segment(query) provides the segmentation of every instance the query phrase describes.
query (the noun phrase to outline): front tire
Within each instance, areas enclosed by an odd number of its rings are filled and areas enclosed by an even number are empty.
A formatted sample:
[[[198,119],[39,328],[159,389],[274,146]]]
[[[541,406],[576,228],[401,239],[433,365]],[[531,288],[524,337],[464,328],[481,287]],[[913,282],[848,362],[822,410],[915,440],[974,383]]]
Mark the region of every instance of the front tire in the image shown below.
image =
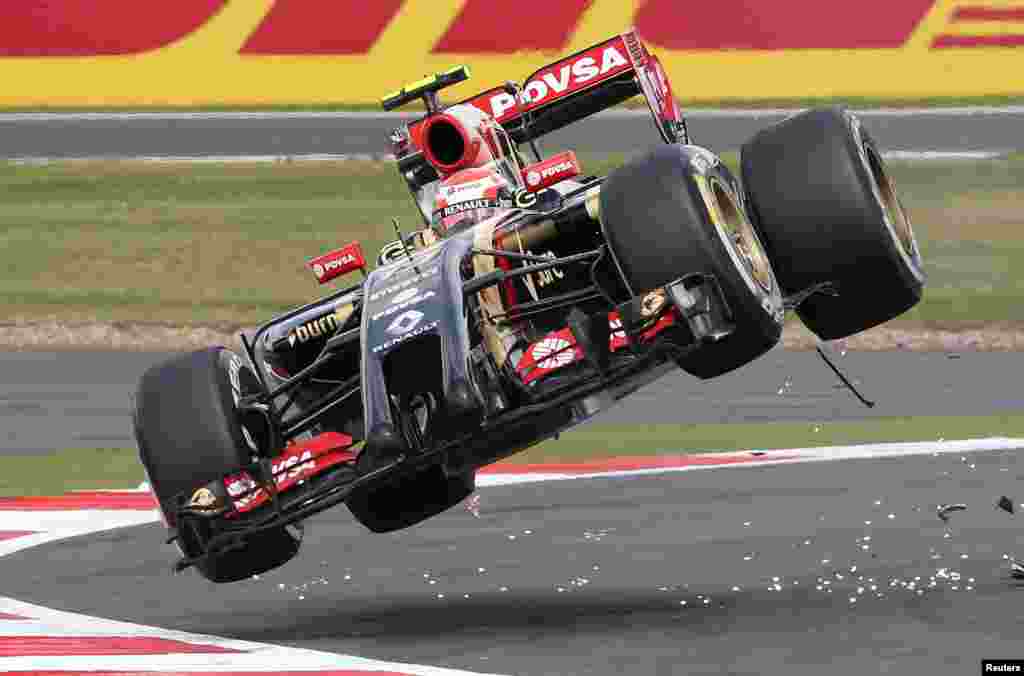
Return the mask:
[[[636,296],[692,273],[712,274],[718,281],[730,310],[735,329],[730,335],[680,358],[677,364],[687,372],[704,379],[716,377],[746,364],[773,347],[780,338],[784,313],[781,294],[769,261],[747,215],[738,183],[714,153],[696,146],[664,145],[613,171],[601,185],[601,224],[613,257],[632,296]]]
[[[803,323],[822,339],[829,340],[851,335],[894,318],[920,302],[925,279],[920,252],[908,216],[901,205],[877,145],[853,114],[838,107],[806,111],[758,133],[742,147],[741,170],[755,225],[787,297],[822,284],[831,283],[835,292],[810,295],[796,310]]]
[[[413,475],[400,478],[387,485],[355,492],[348,499],[346,503],[354,517],[373,533],[383,533],[403,529],[425,520],[455,506],[475,491],[475,472],[447,477],[439,465]]]
[[[169,526],[175,527],[176,496],[192,492],[207,483],[218,480],[250,463],[252,452],[251,437],[239,422],[236,406],[241,395],[255,385],[255,377],[238,355],[224,348],[212,348],[174,357],[147,370],[140,381],[135,398],[134,425],[141,460],[153,492]],[[262,532],[246,540],[243,546],[216,557],[202,560],[195,566],[201,575],[214,582],[237,581],[279,566],[291,559],[299,550],[300,532],[282,527]],[[183,554],[192,558],[201,552],[205,541],[217,534],[204,525],[178,529],[178,542]]]

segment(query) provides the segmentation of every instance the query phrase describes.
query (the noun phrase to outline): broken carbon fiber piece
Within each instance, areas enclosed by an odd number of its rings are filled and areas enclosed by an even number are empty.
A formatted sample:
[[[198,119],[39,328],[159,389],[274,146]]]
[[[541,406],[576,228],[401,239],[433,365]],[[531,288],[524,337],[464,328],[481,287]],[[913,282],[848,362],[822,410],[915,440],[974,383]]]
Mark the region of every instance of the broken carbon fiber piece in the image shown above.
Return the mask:
[[[955,504],[939,505],[937,508],[937,516],[944,522],[948,522],[950,514],[957,511],[965,511],[968,507],[962,503],[957,503]]]
[[[869,408],[875,407],[875,401],[867,399],[854,385],[844,373],[838,367],[835,362],[831,347],[823,343],[819,343],[815,349],[818,354],[840,380],[843,385],[863,404]]]

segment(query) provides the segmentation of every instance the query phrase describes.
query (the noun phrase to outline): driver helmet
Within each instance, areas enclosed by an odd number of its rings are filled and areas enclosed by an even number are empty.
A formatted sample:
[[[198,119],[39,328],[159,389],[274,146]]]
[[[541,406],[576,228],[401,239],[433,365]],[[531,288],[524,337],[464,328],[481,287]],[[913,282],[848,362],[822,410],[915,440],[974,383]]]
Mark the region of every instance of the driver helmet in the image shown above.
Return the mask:
[[[502,174],[491,167],[465,169],[455,173],[443,180],[438,187],[435,198],[432,225],[442,236],[450,231],[465,229],[497,215],[511,210],[514,206],[514,194],[512,185]]]

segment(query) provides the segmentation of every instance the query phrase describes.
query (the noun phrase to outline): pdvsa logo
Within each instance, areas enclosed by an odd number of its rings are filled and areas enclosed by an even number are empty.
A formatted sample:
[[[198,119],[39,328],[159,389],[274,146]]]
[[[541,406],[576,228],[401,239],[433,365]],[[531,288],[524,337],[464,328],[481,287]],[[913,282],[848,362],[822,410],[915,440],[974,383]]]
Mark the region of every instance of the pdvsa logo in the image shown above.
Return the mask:
[[[324,263],[314,263],[312,267],[315,276],[319,279],[330,273],[334,272],[356,262],[356,257],[351,254],[347,254],[338,259],[325,261]]]
[[[564,171],[570,171],[575,169],[573,163],[565,160],[564,162],[542,169],[540,173],[540,178],[543,179],[547,178]]]
[[[570,90],[579,88],[596,79],[602,79],[629,68],[629,63],[615,46],[611,45],[603,48],[589,50],[563,65],[537,74],[526,83],[521,94],[522,103],[537,106]],[[516,105],[515,96],[506,92],[500,92],[491,97],[489,103],[491,115],[499,120],[505,113],[513,110]]]
[[[550,167],[542,168],[540,171],[532,170],[527,173],[527,181],[530,186],[538,186],[545,179],[549,178],[562,172],[571,171],[575,170],[575,166],[570,162],[566,161]]]

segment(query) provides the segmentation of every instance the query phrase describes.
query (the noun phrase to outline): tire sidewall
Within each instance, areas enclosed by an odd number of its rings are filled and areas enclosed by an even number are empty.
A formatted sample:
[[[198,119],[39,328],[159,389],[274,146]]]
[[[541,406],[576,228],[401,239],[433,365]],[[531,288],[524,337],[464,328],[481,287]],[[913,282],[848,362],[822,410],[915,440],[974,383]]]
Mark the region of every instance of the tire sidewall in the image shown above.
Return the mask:
[[[849,133],[848,143],[852,156],[857,163],[857,173],[866,195],[870,196],[870,201],[876,217],[883,225],[886,243],[892,254],[892,259],[899,262],[900,273],[908,284],[922,285],[925,280],[919,246],[913,233],[909,216],[897,196],[893,195],[894,202],[911,229],[911,251],[907,251],[900,241],[889,213],[884,205],[879,182],[874,175],[868,153],[872,153],[877,159],[881,170],[888,181],[893,182],[882,159],[882,155],[873,139],[863,126],[859,118],[844,108],[841,112]]]
[[[238,402],[258,384],[251,369],[239,355],[222,346],[173,357],[151,368],[142,376],[136,396],[134,421],[141,459],[167,525],[178,530],[175,543],[185,556],[196,556],[202,548],[202,541],[216,535],[214,522],[200,521],[195,528],[174,523],[177,495],[188,497],[197,489],[237,471],[251,462],[253,451],[239,417]],[[242,547],[196,562],[196,570],[211,582],[233,582],[281,565],[297,554],[302,535],[281,526],[247,536]]]
[[[237,353],[225,348],[221,348],[218,360],[220,367],[226,375],[230,401],[227,405],[232,419],[235,423],[235,442],[250,455],[259,451],[258,441],[260,436],[258,431],[251,431],[243,424],[242,417],[239,411],[239,405],[242,397],[258,392],[259,384],[250,366]]]
[[[135,398],[133,421],[142,463],[152,491],[160,503],[163,516],[168,525],[174,525],[175,497],[235,471],[250,462],[251,450],[242,431],[236,406],[236,394],[240,399],[246,378],[247,368],[239,356],[226,348],[217,347],[176,357],[152,368],[144,375]],[[232,380],[241,384],[236,393]]]

